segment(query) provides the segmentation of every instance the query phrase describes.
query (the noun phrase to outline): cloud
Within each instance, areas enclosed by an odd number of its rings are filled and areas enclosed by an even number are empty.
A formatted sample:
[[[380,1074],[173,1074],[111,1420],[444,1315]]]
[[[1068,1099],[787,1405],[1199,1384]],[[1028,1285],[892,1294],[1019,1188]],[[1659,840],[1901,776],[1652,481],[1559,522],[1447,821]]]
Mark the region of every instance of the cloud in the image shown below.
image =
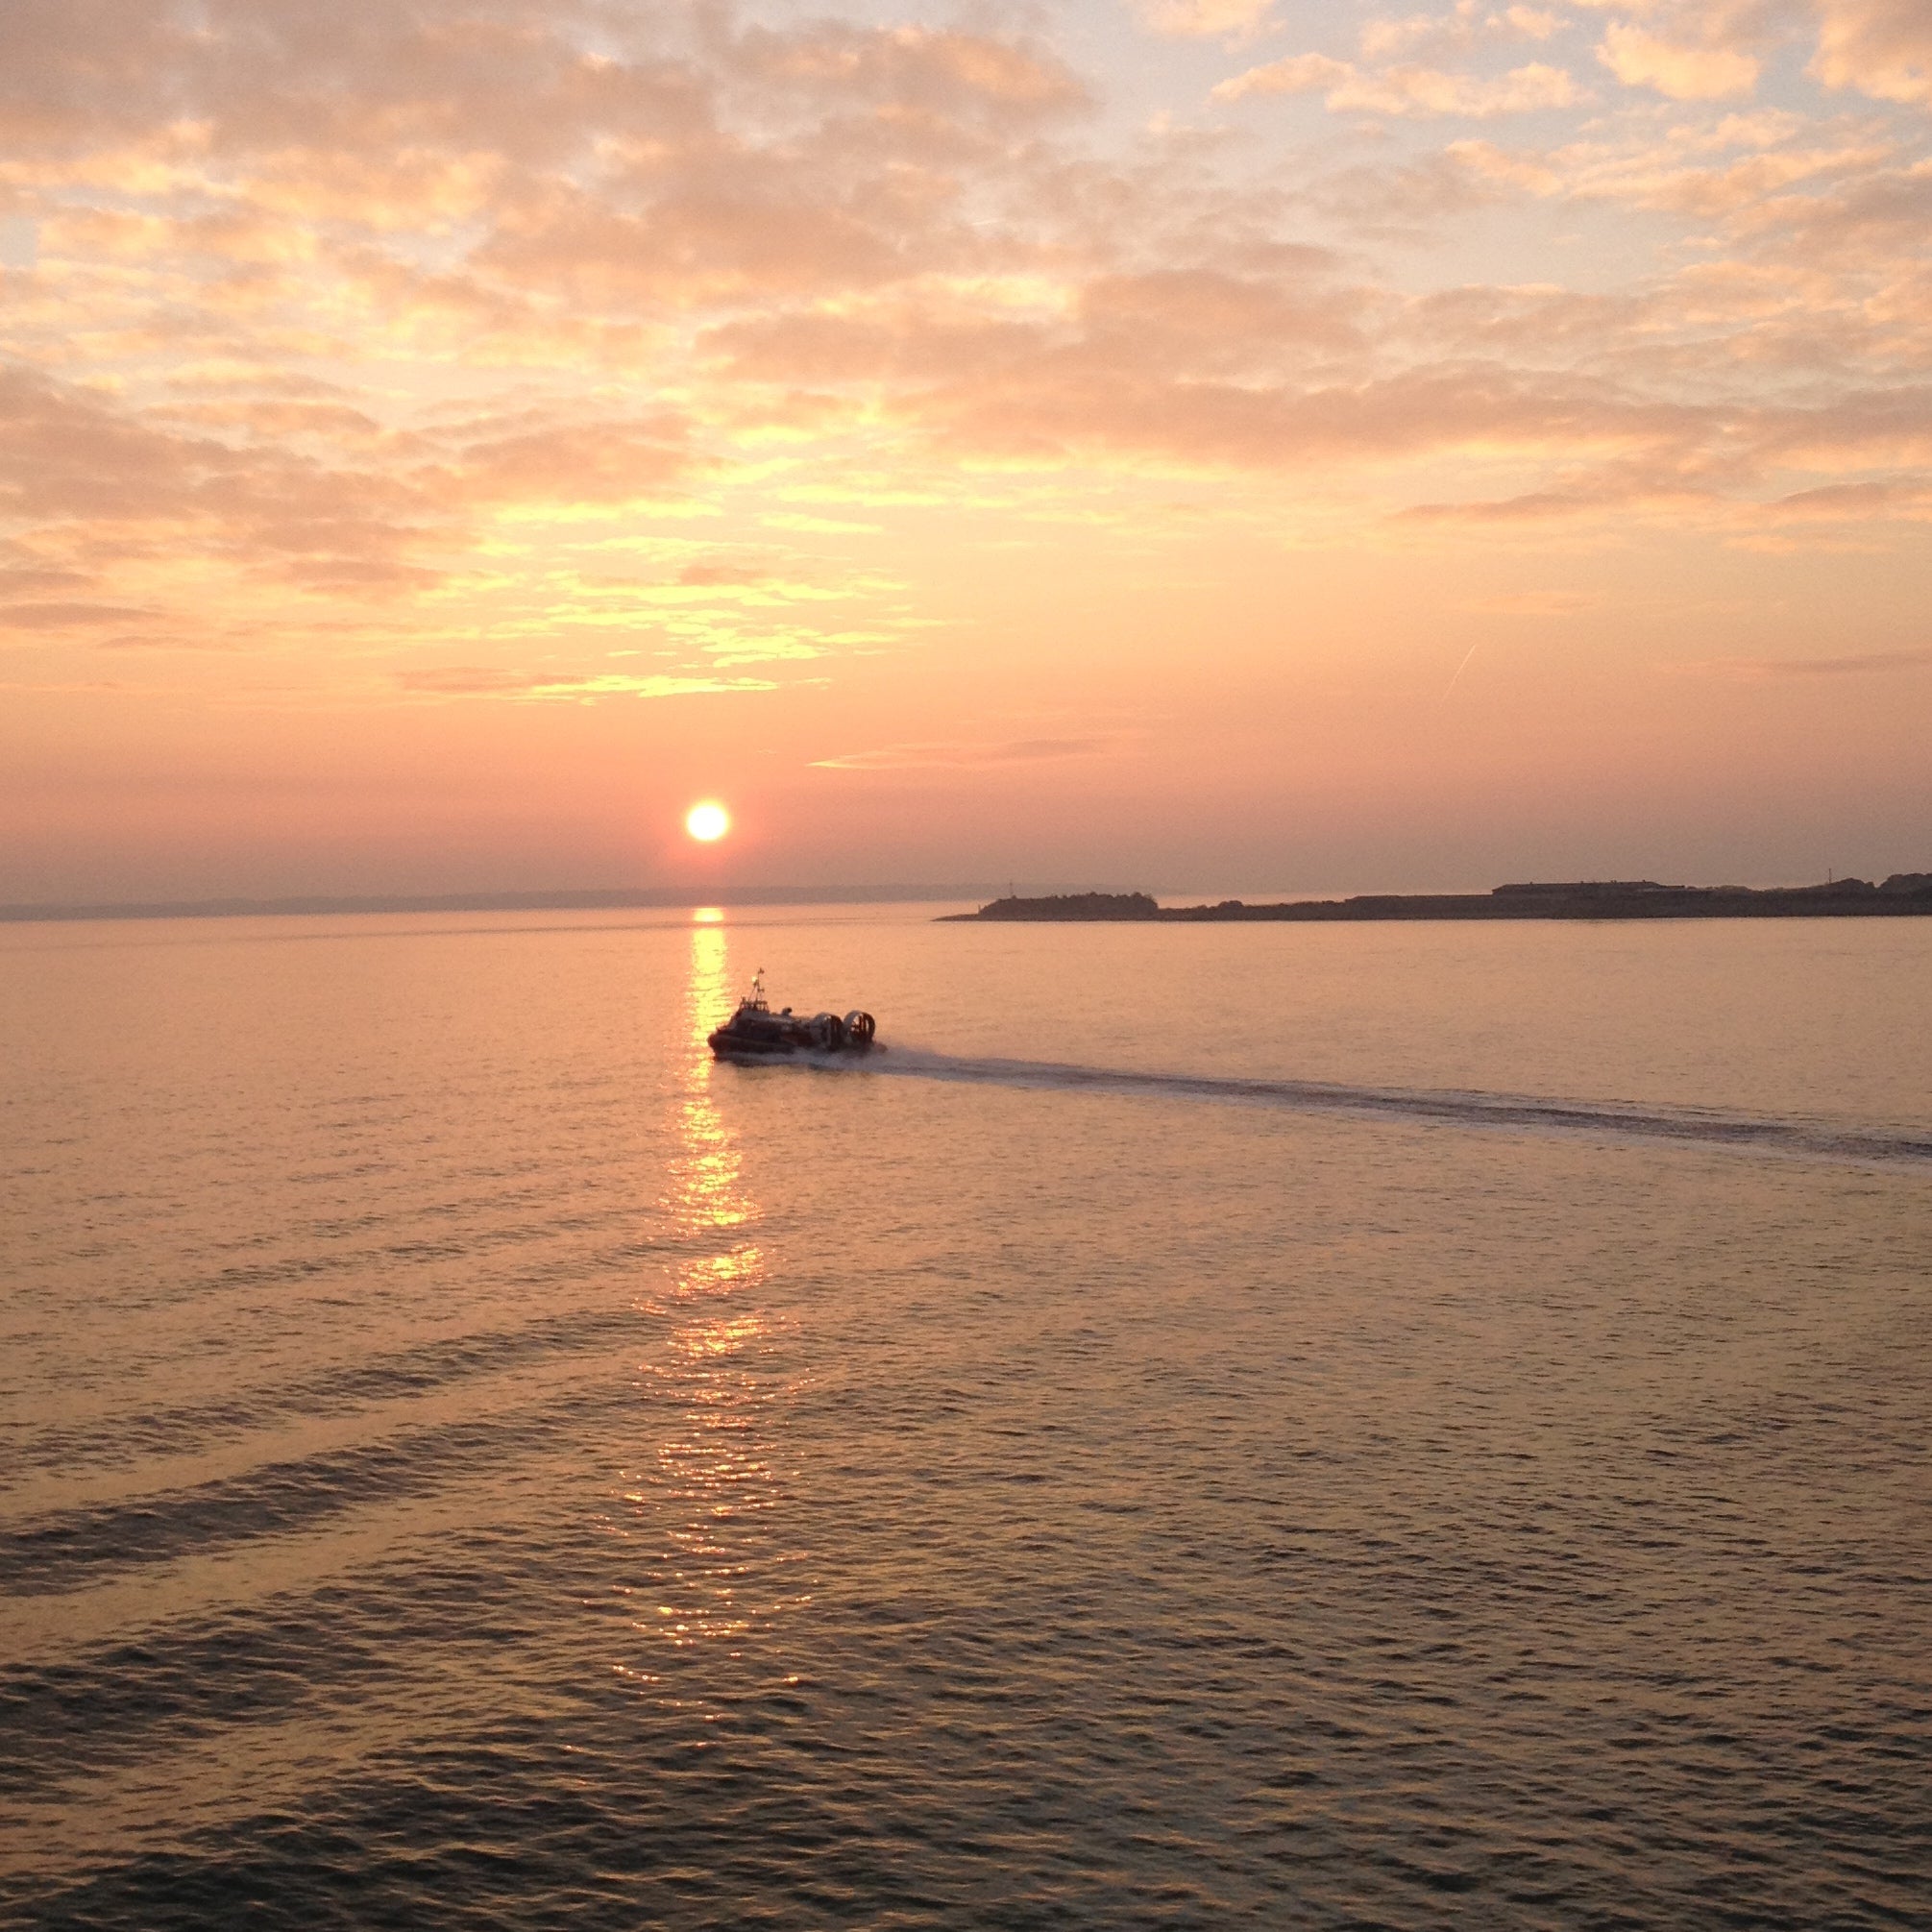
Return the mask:
[[[1649,86],[1675,100],[1715,100],[1748,96],[1755,90],[1760,63],[1749,55],[1724,45],[1689,45],[1663,39],[1628,23],[1613,22],[1606,30],[1597,57],[1625,86]]]
[[[732,692],[767,691],[778,688],[769,680],[679,675],[584,672],[534,673],[496,667],[444,666],[403,671],[396,673],[396,683],[406,692],[429,696],[462,697],[477,697],[520,699],[577,699],[614,696],[650,698]]]
[[[397,681],[404,690],[450,696],[487,696],[523,694],[537,688],[537,682],[528,673],[499,668],[445,665],[397,673]]]
[[[1810,71],[1828,87],[1857,89],[1877,100],[1932,107],[1932,13],[1920,0],[1817,0],[1820,21],[1819,42]]]
[[[295,580],[376,585],[411,579],[412,515],[428,508],[419,491],[394,475],[333,465],[281,442],[233,441],[176,430],[164,410],[135,409],[110,394],[87,391],[18,369],[0,372],[0,514],[45,528],[83,524],[173,535],[243,552],[257,566]]]
[[[1469,49],[1486,41],[1529,39],[1541,42],[1552,37],[1563,23],[1557,14],[1548,10],[1520,5],[1490,10],[1462,0],[1448,13],[1419,13],[1399,19],[1376,18],[1364,24],[1359,37],[1360,50],[1367,61],[1388,61],[1407,55],[1436,56]]]
[[[104,603],[51,602],[0,604],[0,629],[47,630],[88,629],[152,620],[154,613],[140,608]]]
[[[1436,524],[1489,527],[1537,525],[1598,514],[1611,508],[1630,509],[1636,507],[1635,493],[1628,488],[1619,491],[1602,489],[1575,488],[1558,490],[1533,490],[1504,499],[1424,502],[1409,506],[1400,513],[1401,522],[1422,525]]]
[[[907,25],[883,29],[824,19],[785,32],[757,28],[745,32],[733,55],[737,67],[785,86],[826,90],[846,108],[855,101],[876,102],[901,112],[1027,121],[1078,109],[1088,101],[1087,89],[1066,63],[1042,46],[985,34]]]
[[[0,599],[17,599],[41,597],[54,592],[70,592],[86,588],[90,580],[86,574],[70,569],[46,567],[43,563],[22,563],[0,565]],[[6,555],[8,547],[0,544],[0,555]]]
[[[1740,657],[1704,660],[1682,667],[1685,671],[1751,680],[1858,677],[1932,668],[1932,649],[1908,649],[1805,658]]]
[[[1039,738],[985,743],[957,743],[936,742],[905,744],[813,761],[815,769],[849,770],[888,770],[970,768],[1060,761],[1100,755],[1119,747],[1118,736],[1083,736]]]
[[[936,389],[913,404],[943,446],[1048,460],[1113,452],[1168,459],[1185,464],[1284,471],[1341,460],[1366,461],[1455,450],[1604,455],[1694,446],[1707,430],[1698,408],[1625,393],[1587,377],[1472,359],[1413,368],[1367,379],[1313,383],[1168,379],[1159,365],[1137,366],[1090,348],[1031,358],[989,379]]]
[[[8,275],[0,417],[0,514],[29,541],[15,624],[92,650],[100,624],[377,666],[434,659],[418,697],[616,696],[767,687],[717,676],[720,665],[801,665],[891,647],[930,615],[919,593],[849,563],[891,510],[895,542],[956,513],[989,535],[1131,519],[1198,479],[1197,511],[1273,529],[1326,516],[1370,542],[1440,524],[1520,546],[1548,526],[1696,522],[1724,541],[1770,541],[1835,490],[1840,524],[1916,519],[1932,458],[1932,170],[1921,117],[1925,13],[1915,0],[1819,0],[1818,84],[1865,93],[1853,114],[1782,66],[1778,111],[1712,111],[1808,20],[1784,0],[1667,0],[1598,10],[1608,71],[1664,96],[1594,109],[1558,55],[1499,72],[1522,43],[1585,44],[1575,10],[1441,4],[1364,25],[1354,61],[1302,51],[1224,81],[1219,99],[1311,92],[1340,113],[1406,118],[1409,130],[1335,128],[1311,165],[1271,127],[1134,135],[1040,33],[989,23],[955,30],[595,0],[19,0],[0,12],[0,209],[36,232],[36,267]],[[1235,37],[1264,21],[1259,0],[1176,0],[1163,31]],[[1573,258],[1537,219],[1498,223],[1477,253],[1459,253],[1466,214],[1533,201],[1582,239]],[[1424,121],[1550,112],[1535,137],[1432,138]],[[723,551],[650,553],[655,519],[722,519]],[[556,651],[575,668],[557,682],[490,665]],[[647,677],[615,660],[643,635],[665,653]],[[613,575],[603,542],[651,558],[634,579]],[[1382,261],[1390,235],[1431,247]]]
[[[508,502],[557,500],[592,503],[623,501],[660,493],[684,480],[694,462],[687,425],[667,412],[631,420],[535,425],[501,434],[486,434],[464,443],[449,482],[453,493],[469,501]]]
[[[1155,33],[1176,37],[1220,37],[1235,39],[1251,37],[1264,29],[1273,0],[1140,0],[1138,11],[1143,22]]]
[[[1913,482],[1872,478],[1856,482],[1822,485],[1785,496],[1768,506],[1769,512],[1781,520],[1864,523],[1887,516],[1925,517],[1932,512],[1932,479],[1920,478]]]
[[[832,519],[800,513],[787,513],[765,514],[760,521],[766,527],[817,535],[877,535],[882,533],[884,526],[878,524],[844,519]]]
[[[1499,595],[1461,602],[1455,608],[1475,614],[1535,617],[1560,617],[1577,615],[1600,606],[1603,600],[1594,594],[1553,591],[1540,591]]]
[[[1371,72],[1321,54],[1304,54],[1256,67],[1218,85],[1212,91],[1216,99],[1321,91],[1328,108],[1335,111],[1360,110],[1399,116],[1455,116],[1484,118],[1571,106],[1581,97],[1567,70],[1534,62],[1491,79],[1401,64]]]
[[[1745,97],[1753,90],[1768,54],[1802,36],[1806,23],[1816,21],[1816,36],[1807,73],[1828,88],[1856,90],[1876,101],[1932,107],[1932,13],[1920,0],[1577,0],[1577,4],[1615,11],[1623,16],[1607,25],[1598,57],[1626,85],[1651,87],[1678,101]]]

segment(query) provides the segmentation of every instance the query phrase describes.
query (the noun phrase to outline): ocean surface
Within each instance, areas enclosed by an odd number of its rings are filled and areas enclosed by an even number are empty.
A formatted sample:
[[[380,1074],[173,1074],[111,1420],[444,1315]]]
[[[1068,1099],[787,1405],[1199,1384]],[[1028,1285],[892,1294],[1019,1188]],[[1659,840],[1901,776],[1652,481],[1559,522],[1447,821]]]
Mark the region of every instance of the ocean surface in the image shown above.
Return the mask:
[[[0,1921],[15,1927],[1895,1927],[1932,1922],[1932,920],[1476,926],[971,927],[930,924],[935,907],[16,925],[0,942]],[[870,1008],[890,1050],[862,1065],[713,1066],[702,1039],[761,965],[780,1004]]]

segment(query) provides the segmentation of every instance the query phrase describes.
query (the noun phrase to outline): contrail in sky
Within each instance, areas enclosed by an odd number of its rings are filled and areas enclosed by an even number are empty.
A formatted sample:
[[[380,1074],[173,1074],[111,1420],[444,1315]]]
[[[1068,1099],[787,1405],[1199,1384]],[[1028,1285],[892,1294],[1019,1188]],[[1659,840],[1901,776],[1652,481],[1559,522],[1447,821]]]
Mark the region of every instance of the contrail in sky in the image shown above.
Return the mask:
[[[1480,639],[1477,644],[1473,644],[1459,664],[1444,691],[1440,702],[1446,702],[1455,684],[1480,647]]]

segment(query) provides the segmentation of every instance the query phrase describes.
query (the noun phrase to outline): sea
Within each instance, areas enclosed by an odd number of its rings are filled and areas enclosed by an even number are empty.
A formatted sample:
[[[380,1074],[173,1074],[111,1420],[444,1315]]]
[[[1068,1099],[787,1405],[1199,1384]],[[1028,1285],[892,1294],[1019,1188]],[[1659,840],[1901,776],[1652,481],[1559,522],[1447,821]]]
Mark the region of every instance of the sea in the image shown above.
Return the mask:
[[[0,1923],[72,1928],[1902,1927],[1932,1920],[1932,920],[1163,926],[936,924],[938,906],[24,923],[0,934]],[[761,966],[776,1004],[873,1011],[886,1051],[848,1062],[714,1064],[704,1038]]]

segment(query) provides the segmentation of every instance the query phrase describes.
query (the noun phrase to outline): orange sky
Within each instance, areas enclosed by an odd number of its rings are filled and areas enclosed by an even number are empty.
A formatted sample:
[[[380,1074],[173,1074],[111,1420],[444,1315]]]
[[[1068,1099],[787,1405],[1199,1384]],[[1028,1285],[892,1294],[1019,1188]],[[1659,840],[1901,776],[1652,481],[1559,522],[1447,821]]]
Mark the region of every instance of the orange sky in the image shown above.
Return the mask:
[[[1448,885],[1585,873],[1766,881],[1932,866],[1932,11],[1920,0],[1662,0],[1391,9],[1286,0],[683,7],[671,0],[7,0],[0,37],[0,900],[1001,879],[1249,891]],[[702,853],[679,830],[695,797],[731,805],[734,836]]]

